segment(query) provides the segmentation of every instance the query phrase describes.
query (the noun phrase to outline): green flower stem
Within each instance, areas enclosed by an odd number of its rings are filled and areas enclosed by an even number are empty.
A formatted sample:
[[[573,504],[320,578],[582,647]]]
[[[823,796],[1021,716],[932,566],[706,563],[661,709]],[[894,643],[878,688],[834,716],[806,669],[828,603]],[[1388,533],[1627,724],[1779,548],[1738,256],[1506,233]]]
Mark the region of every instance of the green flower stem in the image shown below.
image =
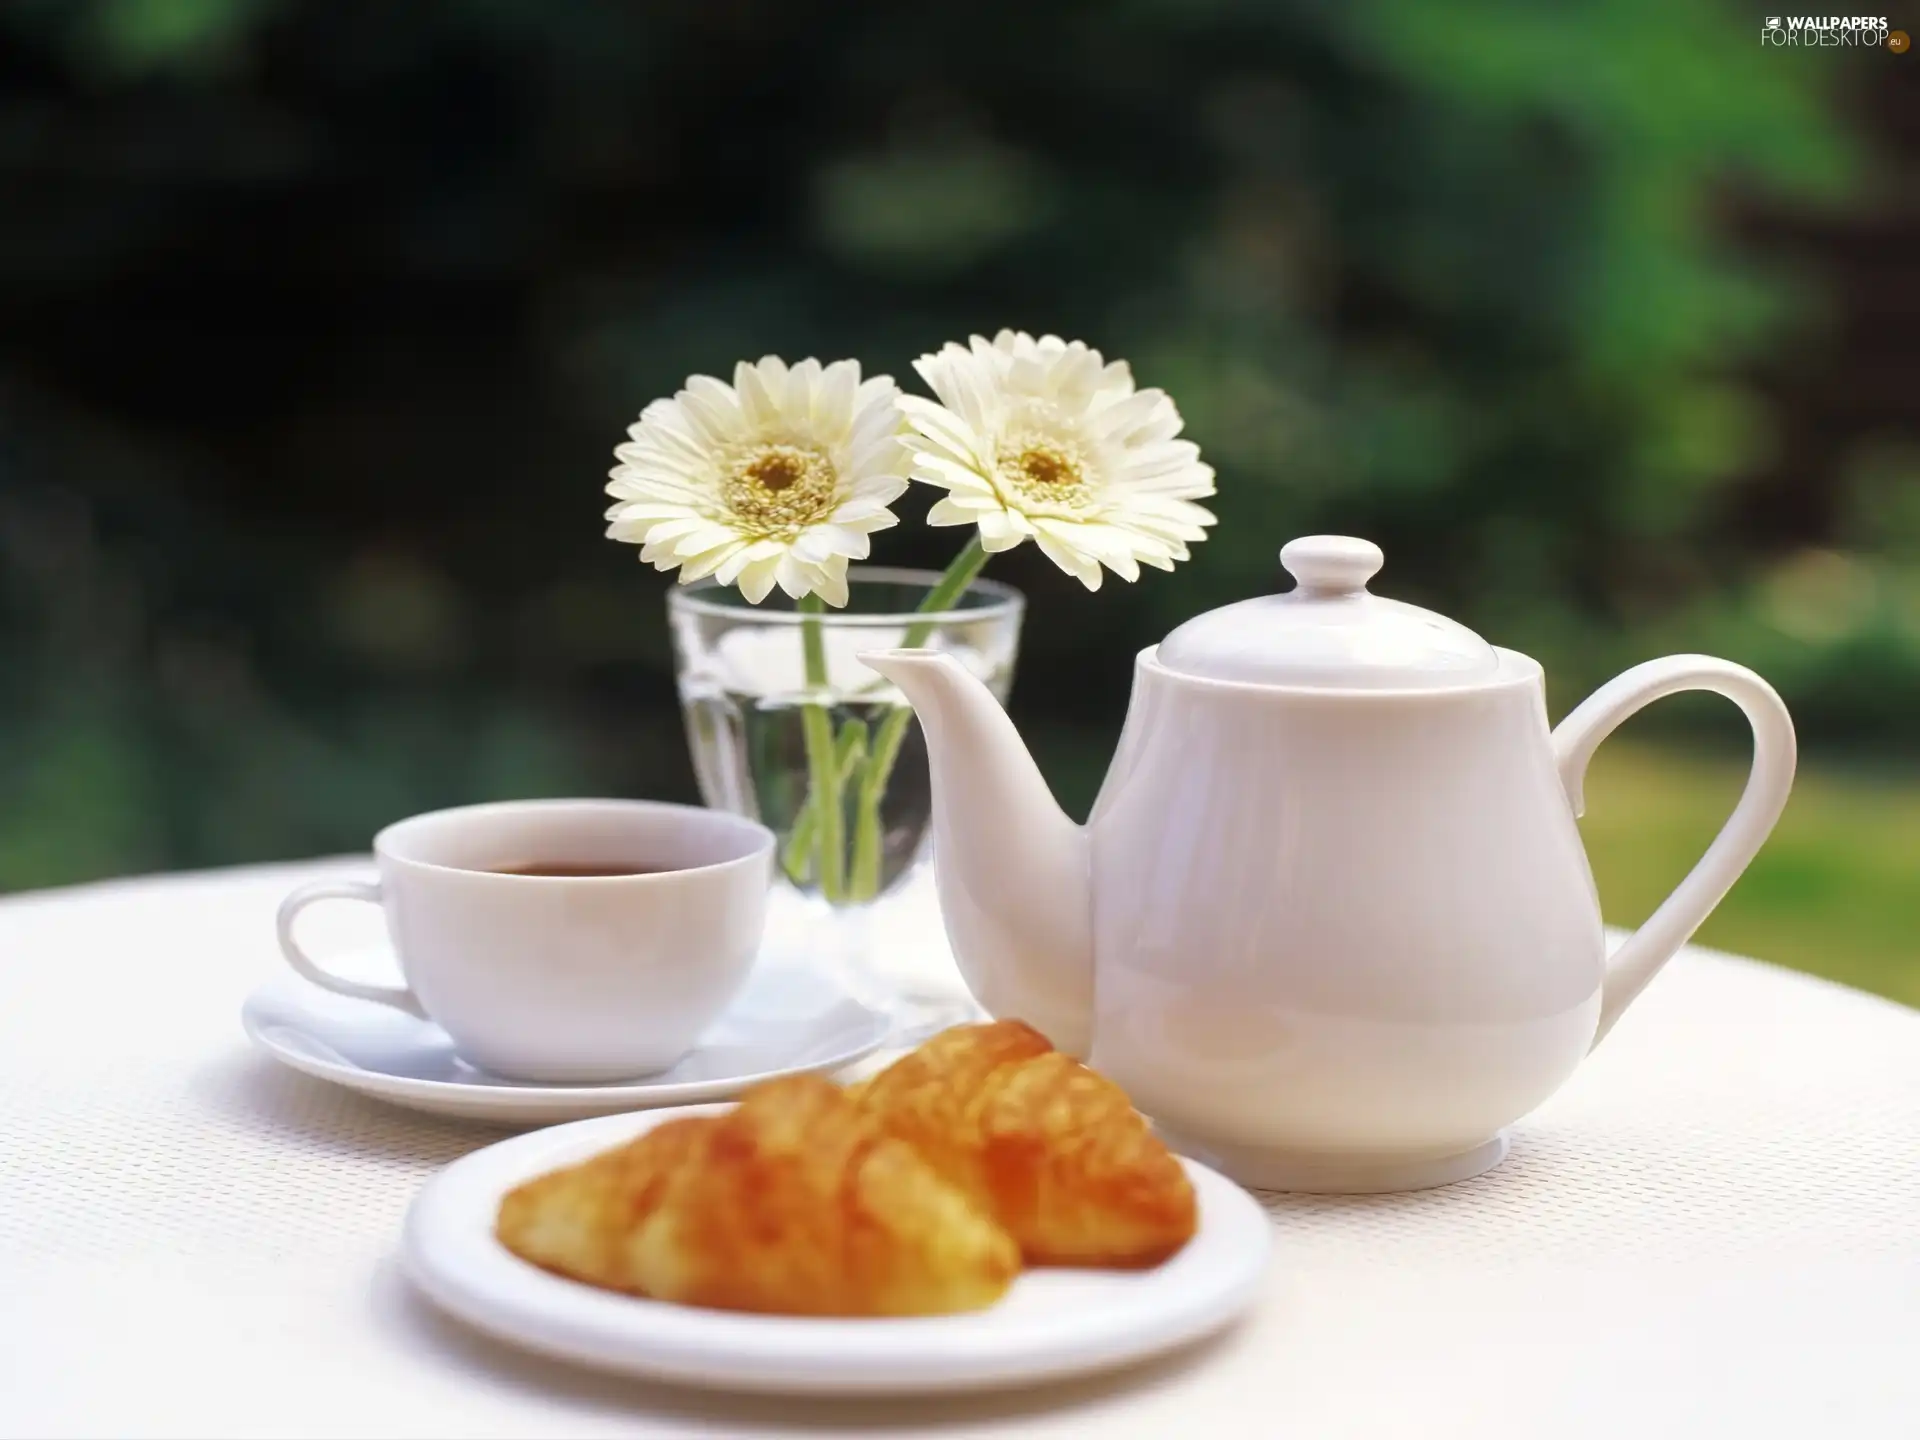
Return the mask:
[[[781,867],[795,885],[804,885],[812,875],[815,840],[815,828],[813,798],[810,787],[808,794],[796,816],[781,855]]]
[[[895,706],[882,721],[856,791],[856,812],[851,874],[848,889],[849,899],[861,901],[874,899],[879,890],[882,853],[880,805],[913,715],[909,707]],[[976,531],[918,606],[919,613],[937,613],[950,609],[983,569],[987,556]],[[910,625],[903,640],[904,649],[922,647],[933,633],[933,621],[921,621]]]
[[[882,856],[881,802],[913,714],[909,707],[893,707],[882,722],[856,792],[855,825],[849,895],[854,900],[870,900],[878,894]]]
[[[950,609],[980,573],[988,558],[976,530],[966,545],[955,557],[917,608],[918,613],[938,613]],[[903,648],[922,647],[933,632],[933,621],[922,621],[910,626],[903,641]]]
[[[837,786],[843,788],[860,773],[869,751],[870,730],[866,722],[859,719],[849,719],[843,725],[836,739],[835,753]]]
[[[814,797],[811,788],[796,815],[781,857],[782,867],[796,884],[804,884],[811,875],[816,841],[816,826]],[[842,728],[835,742],[835,791],[842,794],[846,786],[860,776],[868,753],[869,727],[862,720],[849,720]]]
[[[805,883],[812,873],[813,850],[816,843],[814,797],[810,789],[795,817],[781,858],[782,867],[796,883]],[[868,728],[863,721],[850,721],[842,730],[835,744],[836,786],[841,791],[859,772],[867,754]]]
[[[876,897],[879,892],[883,854],[880,804],[884,794],[884,778],[875,784],[877,766],[869,765],[857,790],[854,837],[848,890],[850,900],[867,901]],[[885,725],[891,724],[892,715],[883,725],[883,739]],[[898,742],[893,747],[897,755]]]
[[[809,702],[802,707],[803,731],[809,767],[809,803],[814,815],[815,869],[823,896],[832,904],[843,901],[845,888],[845,862],[842,809],[833,729],[829,710],[822,704]],[[817,595],[806,595],[798,603],[805,617],[801,625],[806,684],[811,692],[824,692],[828,682],[823,628],[818,618],[825,604]]]

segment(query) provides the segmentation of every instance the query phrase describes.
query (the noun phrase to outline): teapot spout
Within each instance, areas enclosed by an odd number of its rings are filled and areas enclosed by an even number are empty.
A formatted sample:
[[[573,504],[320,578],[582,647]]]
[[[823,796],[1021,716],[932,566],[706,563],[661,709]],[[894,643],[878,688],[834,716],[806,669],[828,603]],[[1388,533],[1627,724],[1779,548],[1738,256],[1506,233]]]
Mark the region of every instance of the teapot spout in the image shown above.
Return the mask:
[[[1085,1059],[1091,1045],[1093,975],[1088,837],[1060,808],[1012,723],[989,689],[949,655],[929,649],[896,649],[862,654],[859,659],[900,688],[914,708],[926,737],[930,767],[936,879],[946,931],[962,974],[979,1004],[996,1017],[1025,1019],[1065,1052]]]

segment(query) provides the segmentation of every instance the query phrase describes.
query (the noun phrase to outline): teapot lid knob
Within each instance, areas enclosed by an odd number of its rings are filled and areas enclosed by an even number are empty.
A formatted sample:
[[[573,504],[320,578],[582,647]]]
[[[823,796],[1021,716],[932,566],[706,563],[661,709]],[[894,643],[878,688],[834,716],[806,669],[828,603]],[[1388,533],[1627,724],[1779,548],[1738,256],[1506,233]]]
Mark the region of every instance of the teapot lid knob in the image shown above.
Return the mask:
[[[1280,563],[1295,579],[1300,590],[1308,593],[1331,596],[1365,592],[1366,583],[1384,565],[1384,554],[1378,545],[1361,538],[1332,535],[1297,537],[1280,550]]]

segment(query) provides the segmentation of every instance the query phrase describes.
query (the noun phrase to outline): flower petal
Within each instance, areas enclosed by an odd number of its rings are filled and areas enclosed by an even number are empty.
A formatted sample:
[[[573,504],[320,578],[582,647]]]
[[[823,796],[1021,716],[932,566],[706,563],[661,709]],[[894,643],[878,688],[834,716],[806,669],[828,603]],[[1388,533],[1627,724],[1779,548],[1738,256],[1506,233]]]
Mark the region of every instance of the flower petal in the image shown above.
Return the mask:
[[[735,542],[688,558],[680,566],[680,581],[684,584],[711,574],[743,547],[743,542]],[[672,556],[654,561],[662,570],[673,568]]]
[[[849,599],[847,576],[847,565],[845,559],[837,559],[826,563],[817,568],[812,581],[814,590],[827,604],[836,608],[845,608]]]
[[[855,399],[860,383],[858,361],[842,360],[828,365],[823,372],[812,406],[812,421],[815,433],[826,443],[839,443],[851,434],[855,418]]]
[[[709,523],[699,516],[676,515],[667,517],[621,517],[614,520],[607,530],[609,537],[629,542],[657,545],[678,540],[705,527]]]
[[[911,473],[914,480],[943,487],[954,493],[976,493],[997,498],[998,493],[987,477],[979,472],[941,456],[923,454],[915,457]]]
[[[697,375],[689,378],[684,389],[675,397],[681,409],[691,422],[695,438],[710,446],[733,444],[745,434],[745,423],[736,392],[729,386],[711,376]]]
[[[929,525],[936,526],[973,525],[980,520],[980,511],[957,505],[951,498],[943,498],[935,503],[927,512],[926,521]]]
[[[1017,511],[1000,510],[981,513],[976,517],[983,549],[989,553],[997,553],[1014,548],[1035,533],[1026,516]]]
[[[799,558],[792,550],[778,558],[773,571],[774,577],[782,590],[791,597],[797,599],[813,592],[816,577],[813,567]]]
[[[944,405],[955,413],[964,424],[978,434],[991,434],[995,428],[998,376],[992,364],[953,344],[949,344],[936,354],[923,356],[915,362],[916,368]]]
[[[989,436],[972,428],[961,417],[945,407],[915,396],[902,396],[900,403],[901,412],[913,430],[906,440],[910,447],[924,453],[930,448],[935,448],[960,463],[983,468],[990,465],[994,446]]]
[[[785,394],[782,406],[784,418],[789,425],[811,429],[813,398],[821,377],[821,366],[817,359],[810,357],[793,365],[788,372]]]
[[[1043,553],[1061,569],[1083,583],[1089,591],[1098,591],[1101,583],[1101,568],[1098,563],[1047,535],[1036,535],[1036,542]]]
[[[1131,583],[1139,578],[1138,558],[1144,553],[1159,555],[1167,553],[1164,546],[1148,538],[1133,536],[1115,526],[1094,522],[1089,523],[1066,521],[1051,517],[1038,517],[1033,522],[1038,534],[1082,556],[1103,564]]]
[[[695,513],[689,506],[671,501],[648,500],[622,500],[607,509],[604,517],[610,521],[656,521],[690,516]]]
[[[853,558],[864,558],[871,546],[866,534],[850,531],[841,531],[838,527],[825,525],[810,527],[794,538],[788,552],[797,560],[816,565],[828,561],[837,554]],[[849,541],[855,548],[843,548]]]
[[[866,444],[856,446],[847,458],[847,469],[858,479],[869,477],[897,477],[907,470],[910,453],[898,436],[889,435]]]
[[[777,573],[784,556],[777,555],[750,563],[741,570],[735,583],[744,597],[754,604],[761,603],[772,590]]]
[[[767,355],[756,364],[741,363],[736,366],[734,381],[742,411],[748,426],[753,432],[763,434],[773,433],[781,423],[780,397],[784,394],[786,367],[778,356]]]
[[[712,549],[747,543],[736,532],[718,523],[706,522],[700,529],[687,532],[672,541],[668,552],[682,560]]]
[[[834,521],[842,528],[860,533],[867,534],[894,527],[899,523],[897,517],[887,510],[874,515],[843,521]]]

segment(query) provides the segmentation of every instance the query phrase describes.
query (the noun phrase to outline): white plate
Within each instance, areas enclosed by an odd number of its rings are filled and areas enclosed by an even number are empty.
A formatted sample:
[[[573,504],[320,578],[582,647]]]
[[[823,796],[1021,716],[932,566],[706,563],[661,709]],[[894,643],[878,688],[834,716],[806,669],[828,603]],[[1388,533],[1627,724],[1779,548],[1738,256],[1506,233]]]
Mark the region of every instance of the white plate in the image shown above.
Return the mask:
[[[517,1183],[614,1146],[676,1115],[718,1112],[724,1105],[588,1120],[506,1140],[455,1162],[429,1181],[410,1207],[403,1255],[411,1279],[444,1310],[496,1338],[543,1354],[605,1370],[737,1391],[851,1394],[922,1393],[1018,1385],[1114,1368],[1181,1346],[1226,1326],[1253,1301],[1268,1262],[1271,1224],[1259,1205],[1233,1182],[1193,1162],[1184,1162],[1199,1195],[1200,1227],[1193,1241],[1166,1263],[1148,1271],[1034,1270],[1021,1275],[1007,1297],[989,1310],[964,1315],[907,1319],[825,1319],[744,1314],[649,1301],[598,1289],[554,1275],[514,1257],[492,1235],[499,1201]]]
[[[336,996],[290,974],[276,977],[249,996],[242,1010],[242,1027],[260,1049],[293,1069],[405,1107],[435,1114],[514,1125],[531,1125],[734,1097],[751,1084],[782,1074],[838,1069],[872,1052],[888,1039],[889,1019],[860,1002],[831,973],[796,961],[763,956],[738,997],[681,1063],[656,1076],[625,1083],[582,1086],[544,1085],[503,1079],[475,1069],[458,1056],[443,1029],[385,1006]],[[394,980],[398,969],[390,953],[382,949],[329,958],[329,966],[355,979]]]

